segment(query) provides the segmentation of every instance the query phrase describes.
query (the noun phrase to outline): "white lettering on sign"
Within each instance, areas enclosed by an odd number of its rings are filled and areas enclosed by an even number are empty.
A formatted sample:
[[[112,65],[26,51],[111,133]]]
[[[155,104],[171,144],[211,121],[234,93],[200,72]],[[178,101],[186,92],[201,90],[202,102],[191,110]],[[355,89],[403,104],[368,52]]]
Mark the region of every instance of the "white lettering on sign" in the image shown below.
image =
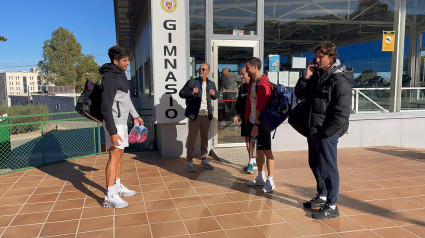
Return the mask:
[[[185,101],[178,96],[179,90],[183,87],[187,80],[188,76],[188,64],[189,60],[188,55],[189,46],[188,27],[188,1],[180,0],[173,0],[170,6],[174,8],[172,12],[163,7],[171,1],[165,1],[151,0],[152,20],[152,47],[154,95],[154,100],[155,108],[154,113],[155,123],[160,124],[175,124],[179,123],[185,119],[184,113],[185,105]]]

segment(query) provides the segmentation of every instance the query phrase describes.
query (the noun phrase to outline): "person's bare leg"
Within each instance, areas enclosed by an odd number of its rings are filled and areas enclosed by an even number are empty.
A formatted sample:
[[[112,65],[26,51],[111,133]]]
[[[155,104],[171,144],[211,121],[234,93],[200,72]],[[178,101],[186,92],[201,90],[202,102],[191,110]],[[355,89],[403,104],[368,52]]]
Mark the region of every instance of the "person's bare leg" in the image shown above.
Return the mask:
[[[274,158],[271,150],[265,150],[264,153],[266,157],[266,164],[268,172],[268,176],[271,177],[273,177],[274,171]]]
[[[116,178],[117,174],[118,165],[120,164],[120,160],[122,159],[122,154],[120,150],[114,146],[111,146],[108,151],[109,151],[109,160],[108,160],[105,173],[106,173],[106,186],[108,187],[113,186]]]
[[[109,159],[107,163],[106,170],[106,179],[107,193],[104,201],[101,206],[105,207],[122,208],[128,206],[128,203],[121,199],[116,188],[115,189],[114,184],[117,174],[120,175],[120,172],[117,172],[121,162],[123,151],[119,149],[112,145],[109,149]]]
[[[119,149],[120,154],[119,157],[120,157],[117,167],[115,179],[119,179],[120,178],[121,170],[121,165],[122,159],[124,152],[124,150]]]
[[[262,150],[257,150],[257,154],[256,161],[258,169],[258,172],[263,172],[264,170],[264,162],[265,164],[264,151]]]
[[[248,154],[249,157],[250,145],[250,141],[248,136],[245,136],[245,141]]]

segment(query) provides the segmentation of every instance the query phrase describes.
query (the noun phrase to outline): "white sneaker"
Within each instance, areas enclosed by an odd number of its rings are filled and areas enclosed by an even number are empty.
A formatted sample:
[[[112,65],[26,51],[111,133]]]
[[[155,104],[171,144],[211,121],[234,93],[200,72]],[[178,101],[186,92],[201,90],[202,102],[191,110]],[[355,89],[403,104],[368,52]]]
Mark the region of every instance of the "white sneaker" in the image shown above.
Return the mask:
[[[137,193],[133,190],[131,190],[127,188],[123,185],[121,183],[118,193],[121,197],[129,197],[134,195]]]
[[[255,180],[249,181],[246,183],[248,186],[262,186],[266,184],[265,178],[258,176],[254,179]]]
[[[105,196],[104,202],[102,204],[103,207],[122,208],[128,206],[128,203],[121,198],[117,192],[115,192],[109,197],[110,196]]]
[[[263,188],[262,191],[264,193],[269,193],[273,191],[276,187],[275,184],[270,182],[271,181],[267,179],[266,182],[266,183]]]

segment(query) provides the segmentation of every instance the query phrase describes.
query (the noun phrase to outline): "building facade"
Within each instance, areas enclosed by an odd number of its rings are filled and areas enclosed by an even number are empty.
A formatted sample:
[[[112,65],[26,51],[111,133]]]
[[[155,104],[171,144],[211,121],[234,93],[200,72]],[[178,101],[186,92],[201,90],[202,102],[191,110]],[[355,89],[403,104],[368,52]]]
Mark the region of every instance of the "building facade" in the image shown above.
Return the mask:
[[[378,113],[375,119],[388,112],[383,118],[389,122],[392,115],[400,119],[399,113],[414,112],[414,118],[423,118],[421,111],[425,110],[425,15],[425,0],[299,0],[295,1],[273,0],[141,0],[114,0],[117,43],[131,52],[131,67],[132,90],[143,110],[151,110],[155,124],[157,147],[162,157],[184,156],[188,122],[180,115],[185,106],[176,93],[190,76],[196,76],[196,67],[204,61],[211,65],[210,79],[220,86],[222,68],[229,68],[234,74],[238,72],[248,57],[255,56],[263,60],[263,70],[274,82],[292,87],[302,74],[306,63],[314,59],[313,47],[324,40],[334,41],[338,48],[338,58],[346,65],[354,68],[355,78],[352,107],[354,124],[361,124],[372,121],[367,115]],[[214,106],[214,116],[210,137],[210,148],[245,145],[239,135],[238,126],[232,123],[224,106],[227,100],[235,96],[235,92],[221,90],[219,99]],[[285,124],[277,129],[276,138],[288,144],[274,143],[273,150],[285,150],[299,146],[291,146],[291,142],[301,143],[293,135],[290,127]],[[345,136],[341,144],[347,147],[375,145],[358,142],[371,135],[357,133],[360,129],[354,125],[353,138]],[[277,69],[271,70],[269,59],[278,56]],[[422,135],[414,144],[425,141]],[[390,138],[384,133],[380,141]],[[287,135],[296,139],[284,141]],[[349,144],[350,139],[357,142]]]
[[[34,92],[38,92],[38,87],[40,78],[37,69],[33,68],[32,67],[31,72],[19,71],[21,72],[6,72],[0,73],[0,88],[3,90],[0,90],[0,105],[11,106],[11,102],[9,96],[12,95],[26,95],[30,94]]]

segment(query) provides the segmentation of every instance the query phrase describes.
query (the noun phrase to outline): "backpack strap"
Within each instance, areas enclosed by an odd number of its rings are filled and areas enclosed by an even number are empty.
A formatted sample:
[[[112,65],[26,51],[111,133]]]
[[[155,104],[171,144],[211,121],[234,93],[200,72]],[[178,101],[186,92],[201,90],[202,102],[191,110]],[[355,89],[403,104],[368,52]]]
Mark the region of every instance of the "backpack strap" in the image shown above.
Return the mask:
[[[262,80],[264,79],[260,79],[256,81],[256,93],[258,88],[258,83]],[[269,81],[268,82],[270,86],[272,90],[273,87],[273,83]]]
[[[274,131],[272,139],[276,138],[275,137],[276,132],[277,128],[274,130]]]

